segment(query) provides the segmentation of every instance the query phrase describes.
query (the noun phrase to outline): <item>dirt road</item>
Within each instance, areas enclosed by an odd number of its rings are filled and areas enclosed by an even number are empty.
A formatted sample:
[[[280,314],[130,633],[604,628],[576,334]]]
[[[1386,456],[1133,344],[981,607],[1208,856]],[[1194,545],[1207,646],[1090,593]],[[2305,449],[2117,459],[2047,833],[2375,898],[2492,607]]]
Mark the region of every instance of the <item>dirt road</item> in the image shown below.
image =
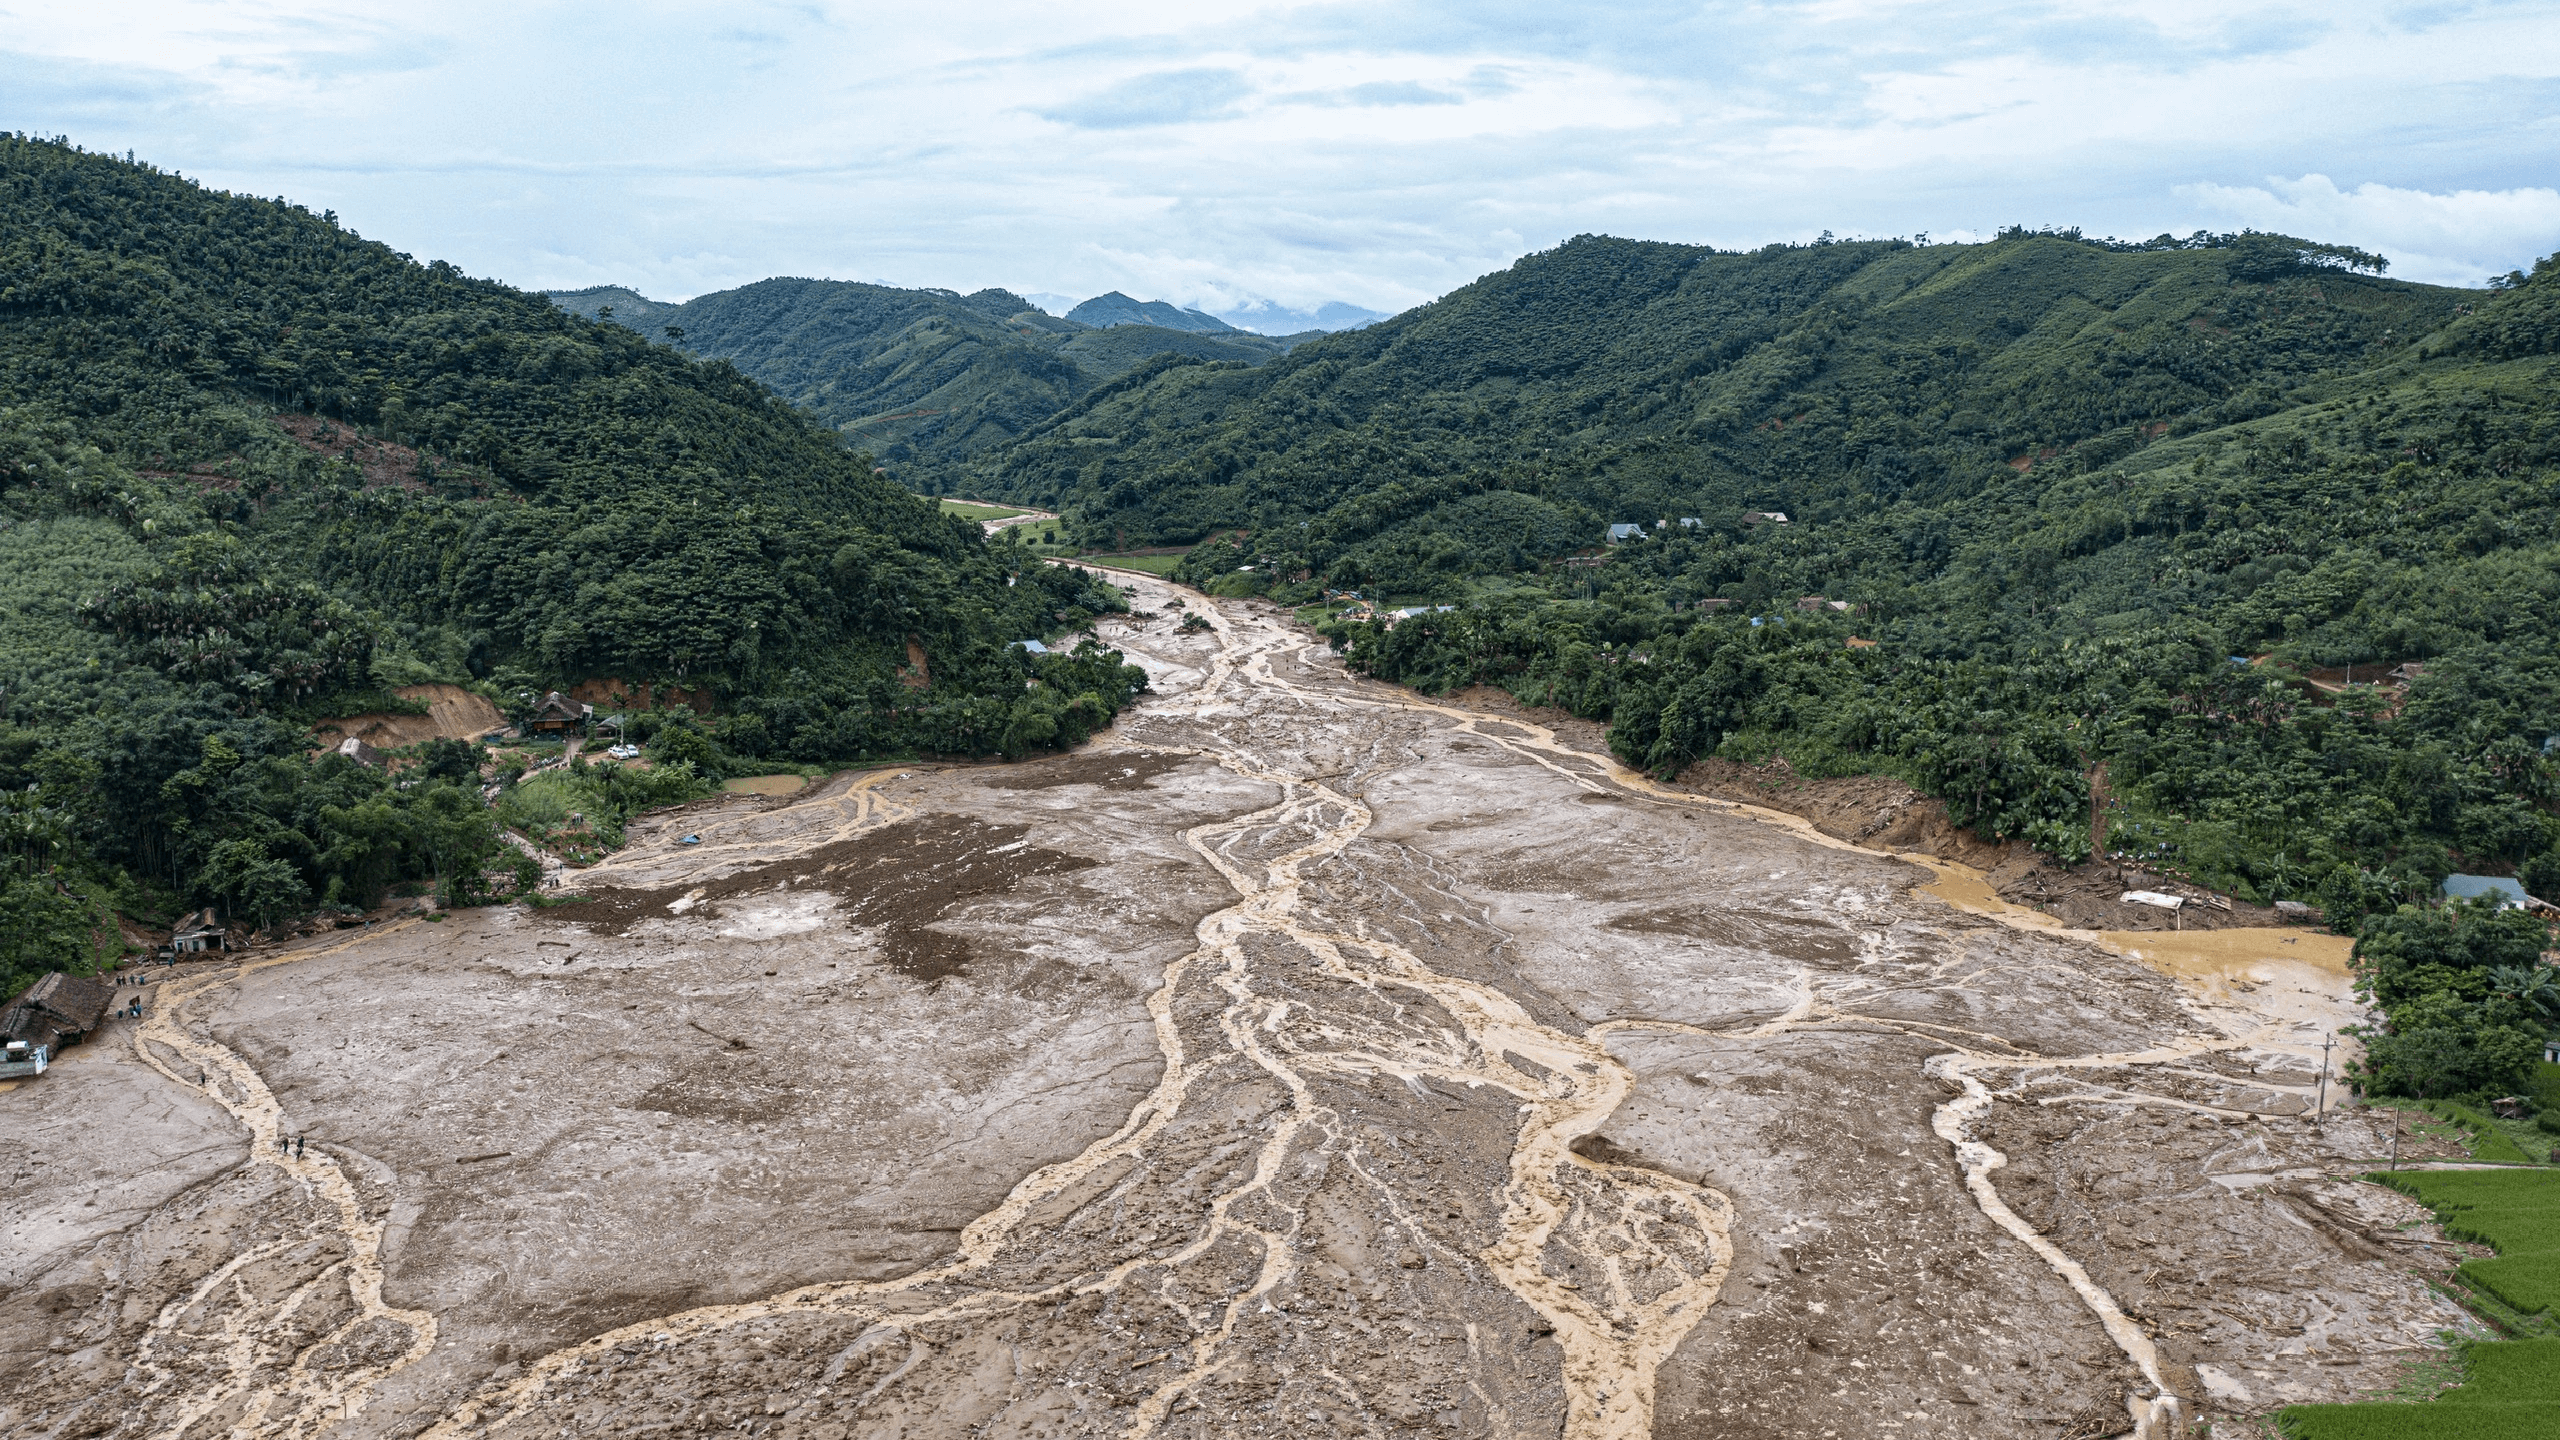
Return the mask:
[[[2215,963],[2182,975],[1967,889],[1963,873],[1864,852],[1793,821],[1658,787],[1539,729],[1355,681],[1276,613],[1183,596],[1214,628],[1177,631],[1163,583],[1130,576],[1141,618],[1106,625],[1159,691],[1087,752],[1037,763],[877,770],[784,798],[739,797],[635,830],[577,907],[472,913],[186,981],[131,1033],[47,1077],[27,1163],[0,1216],[43,1244],[0,1307],[0,1425],[10,1435],[846,1435],[2089,1436],[2128,1433],[2153,1394],[2226,1416],[2370,1386],[2459,1317],[2424,1281],[2451,1260],[2404,1200],[2333,1178],[2382,1145],[2357,1118],[2309,1124],[2320,1034],[2347,1014],[2343,975],[2279,937],[2222,931]],[[89,1222],[72,1198],[132,1157],[201,1153],[209,1134],[233,1149]]]

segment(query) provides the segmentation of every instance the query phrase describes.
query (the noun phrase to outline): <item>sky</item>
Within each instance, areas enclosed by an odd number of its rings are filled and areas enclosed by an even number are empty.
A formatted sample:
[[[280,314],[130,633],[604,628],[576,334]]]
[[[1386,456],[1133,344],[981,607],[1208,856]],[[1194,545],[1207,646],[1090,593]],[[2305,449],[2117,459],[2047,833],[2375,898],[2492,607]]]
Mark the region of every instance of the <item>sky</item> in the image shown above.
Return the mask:
[[[608,5],[0,0],[0,126],[136,156],[224,189],[292,198],[399,249],[533,289],[620,283],[669,301],[780,274],[1085,297],[1117,288],[1283,329],[1325,303],[1396,312],[1584,232],[1742,248],[1821,235],[1978,238],[2012,223],[2126,237],[2258,227],[2378,251],[2407,279],[2473,286],[2560,248],[2560,2],[2426,4],[1948,0],[1730,3],[1056,3]]]

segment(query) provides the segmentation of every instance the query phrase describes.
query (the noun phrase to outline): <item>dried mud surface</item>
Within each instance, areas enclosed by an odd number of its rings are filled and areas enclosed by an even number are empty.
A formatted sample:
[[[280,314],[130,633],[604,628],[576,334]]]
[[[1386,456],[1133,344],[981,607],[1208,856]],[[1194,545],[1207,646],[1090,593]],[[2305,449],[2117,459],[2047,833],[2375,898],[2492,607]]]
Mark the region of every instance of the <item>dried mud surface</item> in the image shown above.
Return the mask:
[[[1083,753],[1013,766],[920,766],[847,775],[790,797],[722,796],[640,825],[575,905],[407,922],[162,980],[147,1012],[1,1100],[22,1142],[0,1209],[0,1431],[13,1436],[1539,1436],[2094,1436],[2127,1433],[2155,1391],[2219,1417],[2371,1388],[2462,1318],[2427,1285],[2460,1258],[2404,1199],[2346,1179],[2388,1146],[2358,1111],[2313,1124],[2320,1034],[2350,1013],[2336,966],[2276,932],[2225,931],[2181,966],[2001,900],[1979,876],[1856,847],[1793,817],[1646,781],[1609,765],[1589,733],[1359,682],[1275,611],[1186,597],[1211,633],[1106,626],[1159,691]],[[1130,576],[1141,608],[1162,609],[1171,587]]]

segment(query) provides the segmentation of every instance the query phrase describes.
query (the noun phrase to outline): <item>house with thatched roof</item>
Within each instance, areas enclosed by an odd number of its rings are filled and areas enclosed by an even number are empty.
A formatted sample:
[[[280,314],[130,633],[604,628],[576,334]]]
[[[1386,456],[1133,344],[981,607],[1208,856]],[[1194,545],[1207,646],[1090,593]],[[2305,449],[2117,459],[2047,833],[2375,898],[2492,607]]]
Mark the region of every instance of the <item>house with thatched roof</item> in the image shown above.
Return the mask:
[[[0,1045],[14,1050],[21,1045],[51,1056],[89,1036],[102,1024],[112,1000],[109,987],[91,979],[56,971],[47,974],[0,1012]]]
[[[566,735],[574,732],[583,733],[592,719],[592,705],[574,701],[556,690],[547,693],[521,727],[526,735]]]

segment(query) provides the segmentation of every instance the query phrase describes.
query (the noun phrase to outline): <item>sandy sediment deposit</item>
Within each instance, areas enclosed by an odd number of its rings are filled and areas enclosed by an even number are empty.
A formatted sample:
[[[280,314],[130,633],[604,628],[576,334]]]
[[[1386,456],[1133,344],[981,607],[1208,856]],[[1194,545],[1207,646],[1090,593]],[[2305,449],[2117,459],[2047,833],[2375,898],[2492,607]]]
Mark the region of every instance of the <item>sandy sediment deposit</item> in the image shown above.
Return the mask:
[[[2204,1415],[2247,1415],[2374,1386],[2461,1316],[2426,1284],[2458,1257],[2395,1195],[2345,1180],[2388,1143],[2358,1112],[2312,1124],[2321,1036],[2353,1013],[2333,943],[2302,931],[2101,937],[2004,904],[1959,867],[1863,850],[1799,820],[1645,782],[1567,734],[1357,681],[1276,611],[1185,596],[1214,629],[1105,622],[1159,692],[1082,753],[1016,765],[908,766],[846,775],[788,796],[732,795],[646,825],[560,909],[471,911],[189,972],[43,1080],[0,1097],[21,1150],[0,1206],[0,1431],[13,1436],[1091,1436],[2044,1437],[2124,1434],[2159,1392]],[[1128,576],[1140,610],[1163,612],[1173,589]]]

